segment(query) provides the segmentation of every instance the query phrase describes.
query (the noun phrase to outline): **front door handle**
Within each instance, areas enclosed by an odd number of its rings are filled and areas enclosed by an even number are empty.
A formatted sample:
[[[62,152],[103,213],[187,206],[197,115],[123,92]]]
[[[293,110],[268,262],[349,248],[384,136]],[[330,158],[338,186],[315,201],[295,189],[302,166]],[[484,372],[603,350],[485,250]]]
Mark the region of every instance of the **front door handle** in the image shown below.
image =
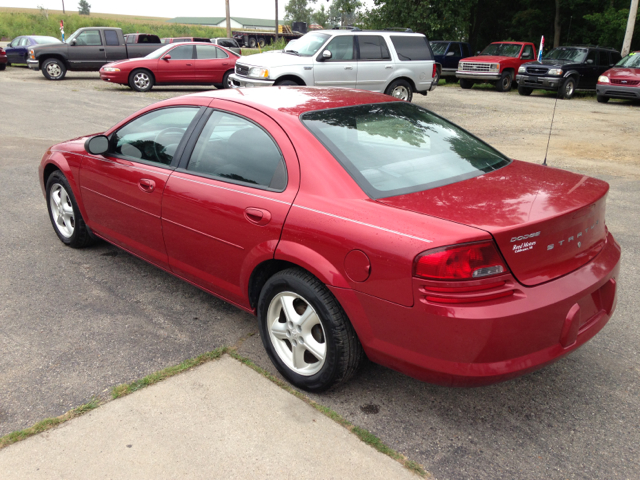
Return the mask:
[[[192,64],[186,64],[186,66],[192,66]]]
[[[345,66],[344,69],[347,70],[353,70],[353,67],[351,66]]]
[[[271,219],[271,214],[268,210],[251,207],[245,209],[244,215],[247,220],[251,223],[261,226],[263,226],[269,223]]]
[[[146,179],[142,178],[144,179],[140,179],[138,186],[139,186],[140,190],[146,193],[150,193],[154,190],[156,185],[154,181],[150,179]]]
[[[99,51],[104,51],[104,48],[100,48]]]

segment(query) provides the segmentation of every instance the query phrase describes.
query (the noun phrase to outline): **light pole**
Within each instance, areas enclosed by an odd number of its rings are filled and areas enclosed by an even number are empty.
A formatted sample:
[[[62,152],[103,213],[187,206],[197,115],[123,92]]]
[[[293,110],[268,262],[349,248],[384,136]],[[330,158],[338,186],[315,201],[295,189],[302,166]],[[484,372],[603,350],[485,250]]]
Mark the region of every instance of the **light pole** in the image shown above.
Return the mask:
[[[276,43],[278,40],[278,36],[279,30],[278,31],[279,26],[278,17],[278,0],[275,0],[275,39]]]
[[[231,38],[231,32],[230,15],[230,11],[229,0],[225,0],[226,14],[226,30],[227,38]]]
[[[631,0],[631,4],[630,9],[627,27],[625,36],[621,52],[621,55],[624,57],[628,55],[630,50],[631,43],[633,36],[635,23],[638,7],[638,0]]]
[[[63,14],[67,14],[65,12],[64,0],[62,0],[62,1]]]

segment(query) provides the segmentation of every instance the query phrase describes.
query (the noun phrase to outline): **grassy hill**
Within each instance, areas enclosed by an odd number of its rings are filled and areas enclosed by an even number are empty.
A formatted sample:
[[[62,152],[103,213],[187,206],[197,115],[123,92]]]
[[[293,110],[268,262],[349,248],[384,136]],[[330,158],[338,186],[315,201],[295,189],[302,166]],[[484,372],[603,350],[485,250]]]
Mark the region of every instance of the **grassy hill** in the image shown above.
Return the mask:
[[[167,18],[157,17],[147,17],[111,14],[93,13],[89,16],[80,16],[76,10],[68,10],[64,15],[61,10],[48,10],[48,18],[39,9],[0,7],[0,39],[9,40],[20,35],[46,35],[61,38],[59,26],[61,19],[65,25],[65,36],[67,37],[79,28],[93,26],[109,26],[121,28],[125,34],[137,32],[155,34],[161,37],[176,37],[187,36],[213,38],[226,36],[226,30],[221,28],[166,23]]]

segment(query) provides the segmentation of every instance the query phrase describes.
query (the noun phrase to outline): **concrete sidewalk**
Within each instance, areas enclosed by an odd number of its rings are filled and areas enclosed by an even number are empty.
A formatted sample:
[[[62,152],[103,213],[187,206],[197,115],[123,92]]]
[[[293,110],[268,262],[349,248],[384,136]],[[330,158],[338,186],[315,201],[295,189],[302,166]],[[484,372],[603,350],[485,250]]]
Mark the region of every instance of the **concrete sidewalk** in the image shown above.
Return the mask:
[[[266,478],[327,479],[331,478],[368,479],[419,479],[395,461],[365,444],[347,430],[249,368],[229,356],[224,357],[104,405],[59,427],[0,450],[0,475],[3,480],[15,479],[62,478],[68,479],[135,478]]]

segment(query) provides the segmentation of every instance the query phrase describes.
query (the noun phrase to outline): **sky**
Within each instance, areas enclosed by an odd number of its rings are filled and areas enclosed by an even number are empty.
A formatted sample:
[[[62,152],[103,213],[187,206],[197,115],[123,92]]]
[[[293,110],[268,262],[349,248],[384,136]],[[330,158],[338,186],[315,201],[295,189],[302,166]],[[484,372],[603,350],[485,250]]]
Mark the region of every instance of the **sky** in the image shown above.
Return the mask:
[[[220,0],[205,1],[201,0],[156,0],[152,1],[132,0],[87,0],[91,7],[92,12],[171,18],[181,16],[220,17],[225,15],[225,0]],[[275,11],[275,0],[230,0],[230,16],[253,18],[273,18]],[[0,0],[0,6],[5,7],[36,8],[40,6],[53,10],[62,10],[62,0]],[[65,0],[65,6],[66,10],[77,10],[78,0]],[[279,0],[279,18],[283,18],[288,0]],[[328,7],[330,3],[326,0],[318,0],[314,7],[319,8],[321,1]],[[373,0],[364,0],[363,4],[369,8],[373,5]]]

